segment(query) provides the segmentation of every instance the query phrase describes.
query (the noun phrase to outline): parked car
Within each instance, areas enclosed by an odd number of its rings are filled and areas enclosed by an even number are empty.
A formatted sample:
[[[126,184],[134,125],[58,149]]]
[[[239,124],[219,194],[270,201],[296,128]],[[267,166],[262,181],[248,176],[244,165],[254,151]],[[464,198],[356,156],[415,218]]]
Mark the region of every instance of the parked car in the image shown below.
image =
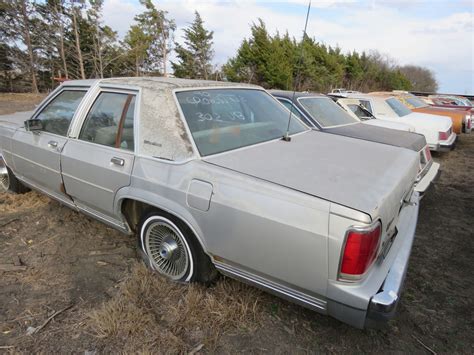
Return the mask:
[[[424,135],[431,151],[439,151],[443,152],[448,151],[454,148],[457,136],[452,130],[452,123],[450,119],[446,117],[428,114],[413,112],[409,109],[393,96],[387,97],[379,95],[361,94],[349,94],[348,97],[359,99],[366,109],[368,110],[378,119],[404,123],[408,124],[414,127],[416,132]]]
[[[462,96],[448,95],[430,95],[429,97],[431,100],[439,102],[445,104],[458,106],[467,107],[474,107],[474,103],[470,100],[467,98]]]
[[[415,132],[415,128],[409,124],[378,119],[369,111],[364,107],[363,101],[358,99],[342,97],[338,96],[330,95],[331,98],[350,115],[363,123],[374,125],[387,128],[410,132]]]
[[[412,94],[397,91],[399,92],[385,92],[371,93],[377,95],[394,96],[412,111],[417,112],[442,116],[449,117],[453,124],[453,130],[456,134],[467,133],[471,133],[471,117],[470,110],[460,109],[455,110],[442,107],[434,107],[427,104],[423,101]]]
[[[466,116],[470,115],[470,130],[474,129],[474,108],[471,104],[471,101],[467,99],[465,101],[461,101],[456,104],[448,100],[443,98],[433,97],[420,97],[424,102],[432,106],[436,107],[440,107],[447,108],[455,110],[462,110],[465,112]]]
[[[401,123],[370,119],[363,121],[350,115],[330,98],[324,95],[307,93],[294,93],[290,91],[282,91],[272,90],[269,92],[290,111],[312,128],[328,133],[392,145],[412,150],[419,154],[419,172],[415,189],[418,192],[422,195],[425,193],[433,181],[438,177],[439,171],[439,164],[433,162],[428,145],[423,135],[392,130],[393,126],[406,128]]]
[[[348,90],[344,88],[335,88],[337,89],[333,89],[329,94],[337,94],[354,93],[360,93],[360,91],[352,90]]]
[[[289,112],[262,88],[248,85],[166,78],[119,78],[65,82],[48,96],[24,124],[0,124],[0,147],[4,163],[2,186],[16,193],[24,185],[42,192],[68,206],[130,234],[136,234],[143,260],[153,269],[172,280],[182,282],[209,281],[216,275],[215,268],[223,273],[360,328],[391,318],[399,301],[416,227],[420,196],[414,190],[419,164],[418,154],[408,149],[311,130],[296,117],[291,120],[287,134]]]

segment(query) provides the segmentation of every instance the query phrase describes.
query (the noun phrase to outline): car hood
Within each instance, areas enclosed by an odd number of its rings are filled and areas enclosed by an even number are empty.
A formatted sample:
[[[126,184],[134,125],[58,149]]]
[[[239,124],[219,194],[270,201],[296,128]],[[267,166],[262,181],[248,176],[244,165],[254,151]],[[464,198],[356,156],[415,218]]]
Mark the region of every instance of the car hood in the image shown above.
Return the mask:
[[[381,127],[369,125],[361,123],[353,124],[326,129],[325,132],[336,134],[359,139],[406,148],[418,152],[424,148],[427,143],[423,135]]]
[[[418,170],[418,154],[412,151],[384,144],[380,144],[358,139],[315,131],[309,131],[302,134],[293,136],[291,142],[281,140],[269,142],[204,158],[206,162],[324,199],[369,214],[372,219],[381,218],[384,223],[390,223],[398,215],[403,199],[412,189]]]

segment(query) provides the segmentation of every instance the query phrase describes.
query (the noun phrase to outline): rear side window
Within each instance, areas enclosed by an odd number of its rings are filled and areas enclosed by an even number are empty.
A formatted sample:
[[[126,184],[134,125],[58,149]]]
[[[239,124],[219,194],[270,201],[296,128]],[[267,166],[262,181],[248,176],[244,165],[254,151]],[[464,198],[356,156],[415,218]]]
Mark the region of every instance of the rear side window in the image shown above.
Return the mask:
[[[390,98],[384,101],[386,101],[386,102],[400,118],[407,115],[411,113],[412,111],[409,109],[398,100],[394,98]]]
[[[63,136],[67,136],[68,129],[75,112],[86,92],[87,91],[69,90],[64,90],[51,101],[45,107],[35,118],[42,121],[43,131],[49,132]]]
[[[359,101],[361,105],[362,106],[368,111],[371,113],[373,113],[372,107],[371,106],[370,101],[366,100],[359,100]]]
[[[79,139],[106,146],[128,150],[134,150],[134,138],[133,131],[134,117],[135,95],[122,93],[114,93],[102,92],[97,98],[87,116],[80,134]]]
[[[359,105],[353,104],[348,104],[347,106],[349,107],[354,114],[356,114],[357,117],[362,120],[366,120],[369,119],[369,118],[367,114]]]

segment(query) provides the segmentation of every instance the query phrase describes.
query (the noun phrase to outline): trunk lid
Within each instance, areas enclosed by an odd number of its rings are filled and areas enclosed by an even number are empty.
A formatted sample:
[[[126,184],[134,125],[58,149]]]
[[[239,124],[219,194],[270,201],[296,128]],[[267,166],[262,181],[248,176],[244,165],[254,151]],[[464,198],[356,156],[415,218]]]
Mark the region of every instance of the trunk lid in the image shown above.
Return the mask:
[[[418,153],[410,150],[348,137],[314,131],[310,131],[292,137],[291,143],[279,140],[240,149],[203,158],[207,162],[228,169],[283,186],[366,213],[374,220],[380,218],[384,229],[393,226],[406,196],[412,192],[419,165]]]
[[[400,131],[382,127],[368,125],[361,123],[342,126],[326,129],[325,132],[331,133],[345,136],[370,141],[396,146],[413,150],[418,152],[423,149],[426,144],[426,141],[423,135],[408,132]]]

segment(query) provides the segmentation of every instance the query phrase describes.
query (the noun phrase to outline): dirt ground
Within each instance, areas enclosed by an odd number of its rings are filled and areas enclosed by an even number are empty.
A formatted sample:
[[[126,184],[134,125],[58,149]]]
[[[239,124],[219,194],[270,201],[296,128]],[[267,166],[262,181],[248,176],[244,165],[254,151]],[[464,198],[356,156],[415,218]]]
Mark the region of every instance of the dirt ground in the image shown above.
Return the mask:
[[[416,237],[402,300],[396,317],[386,329],[361,331],[222,276],[213,286],[173,284],[147,271],[136,259],[135,240],[34,192],[18,195],[0,193],[0,272],[0,353],[104,353],[127,352],[172,353],[310,353],[321,352],[378,353],[382,352],[423,353],[474,353],[474,282],[472,258],[474,254],[474,224],[472,214],[474,207],[474,134],[462,136],[455,151],[434,156],[442,165],[443,174],[433,190],[422,200]],[[0,97],[0,115],[14,105]],[[31,106],[34,100],[26,99],[26,103]]]

